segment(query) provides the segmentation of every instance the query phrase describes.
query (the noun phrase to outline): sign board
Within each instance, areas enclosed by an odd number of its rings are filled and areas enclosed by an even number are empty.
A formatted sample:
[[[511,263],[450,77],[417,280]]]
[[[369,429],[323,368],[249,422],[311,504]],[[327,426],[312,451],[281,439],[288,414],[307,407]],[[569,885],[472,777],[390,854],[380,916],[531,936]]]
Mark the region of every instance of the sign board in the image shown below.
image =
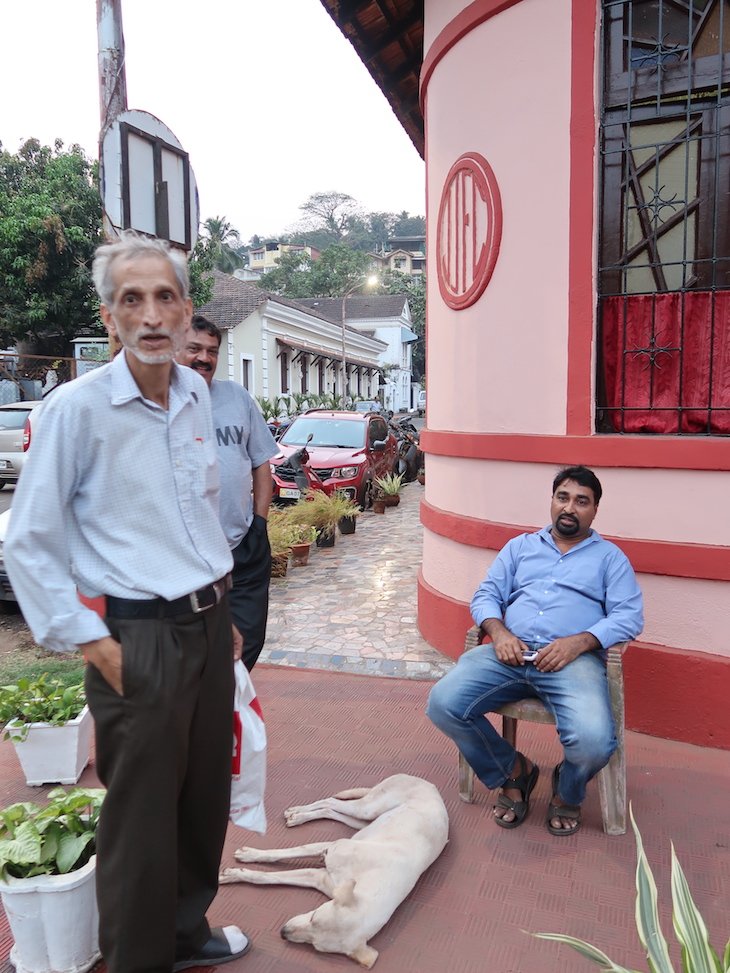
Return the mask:
[[[196,244],[199,220],[199,208],[196,182],[187,154],[171,130],[152,114],[137,110],[127,110],[118,115],[104,134],[101,157],[101,193],[106,218],[116,231],[130,229],[165,240],[189,252]]]

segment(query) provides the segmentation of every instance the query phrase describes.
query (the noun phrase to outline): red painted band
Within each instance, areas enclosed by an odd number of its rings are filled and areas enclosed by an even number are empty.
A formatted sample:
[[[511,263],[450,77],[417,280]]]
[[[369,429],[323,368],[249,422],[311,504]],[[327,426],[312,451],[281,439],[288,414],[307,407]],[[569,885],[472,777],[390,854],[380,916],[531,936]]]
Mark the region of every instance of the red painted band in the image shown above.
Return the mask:
[[[425,101],[428,84],[435,68],[440,61],[465,35],[485,21],[520,2],[522,0],[475,0],[462,11],[440,32],[431,45],[422,63],[420,79],[420,105],[425,118]]]
[[[623,550],[636,572],[666,576],[711,580],[730,581],[730,548],[723,546],[704,545],[618,537],[602,535]],[[443,510],[423,500],[421,504],[421,521],[428,530],[464,545],[498,551],[512,538],[522,533],[534,531],[545,525],[527,526],[485,521]]]
[[[592,431],[593,369],[592,350],[595,310],[594,283],[594,203],[596,128],[596,116],[594,100],[595,76],[595,39],[598,4],[572,0],[570,151],[568,290],[568,338],[566,427],[569,435],[589,435]]]
[[[599,467],[683,469],[730,471],[730,437],[686,437],[613,435],[571,436],[514,434],[468,433],[425,429],[421,431],[420,446],[426,453],[448,457],[517,462],[543,463],[557,466],[579,464]]]
[[[727,705],[727,695],[730,682],[730,659],[705,653],[637,642],[629,646],[623,658],[626,712],[626,727],[631,730],[702,746],[730,749],[730,709]],[[418,623],[422,635],[431,645],[453,659],[457,659],[463,650],[464,636],[472,622],[467,605],[445,596],[429,585],[418,575]]]

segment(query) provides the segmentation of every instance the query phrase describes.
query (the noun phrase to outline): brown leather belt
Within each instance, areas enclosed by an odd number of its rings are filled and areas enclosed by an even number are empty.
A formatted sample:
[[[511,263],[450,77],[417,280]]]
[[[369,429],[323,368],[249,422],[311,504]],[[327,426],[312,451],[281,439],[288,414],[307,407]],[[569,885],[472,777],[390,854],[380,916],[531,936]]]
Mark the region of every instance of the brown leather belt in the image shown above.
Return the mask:
[[[231,574],[229,574],[215,582],[189,594],[170,601],[160,597],[153,599],[129,599],[106,595],[106,616],[119,619],[148,619],[172,617],[189,613],[201,613],[217,605],[231,588],[232,584]]]

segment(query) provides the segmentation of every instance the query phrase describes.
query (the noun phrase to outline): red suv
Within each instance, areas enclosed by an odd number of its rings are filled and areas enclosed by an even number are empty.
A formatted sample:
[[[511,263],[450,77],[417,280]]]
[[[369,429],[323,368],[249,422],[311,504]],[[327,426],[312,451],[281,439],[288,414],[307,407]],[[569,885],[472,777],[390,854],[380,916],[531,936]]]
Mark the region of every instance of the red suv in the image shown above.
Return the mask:
[[[340,489],[364,509],[369,505],[373,478],[393,472],[397,460],[397,443],[384,417],[376,413],[359,414],[354,412],[311,410],[296,418],[277,444],[284,459],[306,444],[310,458],[309,465],[319,476],[327,493]],[[299,492],[294,481],[294,470],[276,456],[272,461],[272,473],[274,484],[274,499],[298,499]],[[310,433],[313,437],[307,444]]]

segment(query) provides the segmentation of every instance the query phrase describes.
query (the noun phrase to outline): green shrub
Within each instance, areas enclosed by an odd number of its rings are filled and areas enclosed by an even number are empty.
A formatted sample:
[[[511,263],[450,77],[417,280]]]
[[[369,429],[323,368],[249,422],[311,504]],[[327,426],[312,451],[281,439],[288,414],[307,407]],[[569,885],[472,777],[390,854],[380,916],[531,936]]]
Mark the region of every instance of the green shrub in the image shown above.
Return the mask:
[[[95,853],[95,838],[99,814],[105,790],[76,788],[69,791],[57,787],[49,793],[49,803],[42,807],[31,803],[17,803],[0,810],[0,878],[26,878],[35,876],[64,874],[83,867]]]
[[[4,738],[24,738],[27,734],[29,725],[33,723],[47,723],[53,725],[61,725],[75,719],[86,705],[86,699],[83,681],[67,687],[61,679],[50,679],[44,674],[33,680],[22,678],[14,684],[0,687],[0,723],[6,724],[12,721],[24,724],[23,729],[10,731],[6,728]]]

